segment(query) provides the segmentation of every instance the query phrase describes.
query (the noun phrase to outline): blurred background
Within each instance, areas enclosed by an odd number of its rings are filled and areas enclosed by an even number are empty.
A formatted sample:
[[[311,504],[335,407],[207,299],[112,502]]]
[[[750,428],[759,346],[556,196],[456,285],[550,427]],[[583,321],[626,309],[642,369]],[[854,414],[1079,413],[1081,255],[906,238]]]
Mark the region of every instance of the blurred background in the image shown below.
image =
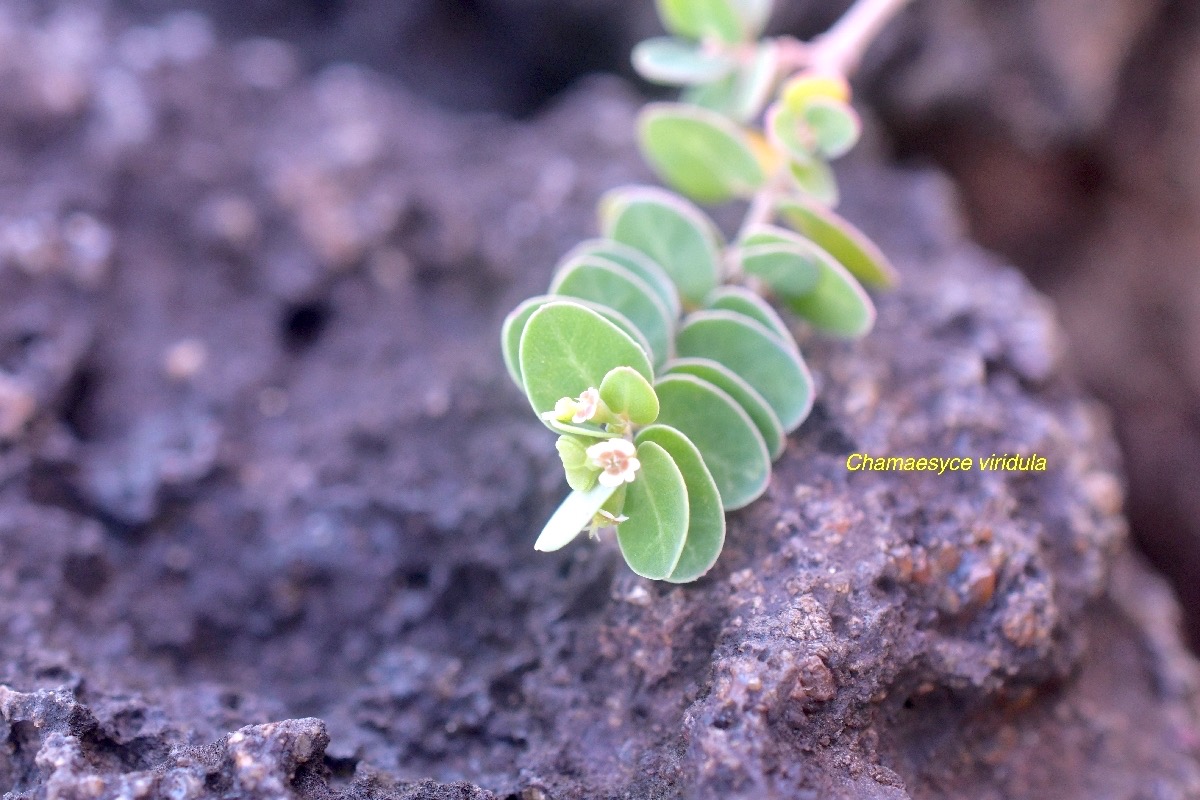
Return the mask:
[[[860,100],[879,116],[886,148],[901,162],[938,164],[954,177],[974,238],[1012,261],[1056,301],[1070,340],[1071,364],[1088,389],[1110,407],[1124,453],[1130,490],[1128,508],[1137,542],[1152,561],[1172,579],[1189,614],[1192,642],[1200,646],[1200,313],[1200,44],[1200,5],[1188,0],[919,0],[873,49],[858,82]],[[343,60],[367,65],[445,108],[525,118],[538,113],[585,75],[606,71],[634,81],[627,55],[634,42],[659,32],[650,2],[626,0],[263,0],[168,3],[155,0],[124,0],[113,7],[133,18],[152,21],[171,8],[195,8],[213,21],[223,38],[270,36],[292,44],[306,72]],[[806,37],[825,29],[850,3],[837,0],[779,2],[771,29]]]
[[[974,238],[1012,261],[1056,301],[1069,337],[1071,368],[1110,409],[1126,460],[1132,530],[1142,550],[1173,582],[1185,603],[1193,643],[1200,644],[1200,296],[1200,6],[1187,0],[918,0],[872,49],[858,81],[859,101],[875,120],[879,146],[901,163],[940,165],[954,178]],[[361,64],[438,107],[495,118],[530,119],[544,113],[586,76],[607,72],[633,81],[627,55],[634,42],[659,32],[651,4],[642,0],[196,0],[108,0],[94,3],[9,0],[0,5],[0,269],[36,274],[64,270],[79,288],[102,282],[118,242],[99,209],[149,225],[177,203],[192,203],[207,257],[262,246],[285,348],[303,349],[320,334],[331,312],[318,290],[323,269],[285,243],[262,243],[271,220],[256,218],[257,198],[222,192],[129,196],[121,190],[162,166],[151,149],[141,161],[128,157],[147,142],[175,138],[191,180],[228,167],[230,140],[252,146],[252,128],[217,147],[187,137],[188,130],[234,130],[257,103],[253,91],[272,92],[306,75],[324,75],[328,108],[359,90],[332,64]],[[0,386],[0,433],[13,437],[47,405],[81,442],[106,437],[94,421],[126,401],[95,391],[104,364],[68,310],[9,280],[0,307],[5,338]],[[354,230],[337,228],[336,199],[287,165],[246,162],[237,174],[270,173],[280,201],[314,231],[317,260],[343,266],[361,261],[370,220]],[[155,481],[46,480],[36,485],[41,496],[70,504],[99,504],[116,524],[136,525],[160,512]],[[444,267],[456,258],[454,230],[406,252],[385,249],[369,267],[385,282]],[[251,89],[208,113],[193,104],[227,77],[205,77],[206,88],[196,89],[185,75],[218,41],[233,43],[235,79]],[[807,37],[826,28],[849,4],[838,0],[779,2],[771,30]],[[56,334],[64,366],[29,368],[38,326],[57,313]],[[184,111],[151,109],[138,81],[169,62],[179,70],[157,81],[155,92],[177,98]],[[170,465],[183,476],[216,435],[201,423],[181,425],[190,455]],[[205,362],[203,346],[183,336],[169,352],[169,368],[184,376]],[[369,195],[364,212],[420,230],[423,210],[389,208],[384,195]],[[351,125],[340,145],[352,159],[380,145]],[[165,258],[152,241],[134,236],[123,252]],[[243,334],[252,342],[259,322],[249,313]],[[269,393],[257,400],[269,410],[286,401]],[[80,152],[94,175],[80,179]],[[479,285],[464,291],[488,291],[486,270]],[[636,91],[654,95],[655,88],[633,82]]]
[[[119,697],[103,708],[136,743],[165,706],[198,744],[249,722],[319,714],[336,734],[325,764],[344,779],[363,754],[404,776],[506,782],[538,713],[570,726],[558,708],[604,708],[608,679],[573,641],[604,608],[621,617],[647,591],[609,560],[562,552],[558,561],[529,559],[528,531],[561,497],[551,444],[503,375],[495,337],[506,310],[543,287],[556,257],[593,231],[595,198],[617,183],[652,180],[632,146],[633,109],[661,92],[634,79],[627,56],[636,41],[660,33],[651,0],[0,0],[0,638],[0,680],[28,690],[72,685]],[[1067,368],[1108,408],[1124,454],[1133,537],[1180,593],[1193,646],[1200,646],[1200,84],[1200,5],[1193,0],[916,0],[873,46],[854,85],[867,121],[866,157],[946,170],[973,238],[1014,263],[1055,302],[1068,338]],[[807,38],[827,28],[850,4],[841,0],[779,0],[771,31]],[[700,619],[692,645],[706,657],[717,629]],[[621,730],[601,727],[597,751],[619,751]],[[521,687],[554,669],[533,703]],[[560,662],[587,676],[573,690]],[[137,690],[154,692],[153,705],[129,699]]]

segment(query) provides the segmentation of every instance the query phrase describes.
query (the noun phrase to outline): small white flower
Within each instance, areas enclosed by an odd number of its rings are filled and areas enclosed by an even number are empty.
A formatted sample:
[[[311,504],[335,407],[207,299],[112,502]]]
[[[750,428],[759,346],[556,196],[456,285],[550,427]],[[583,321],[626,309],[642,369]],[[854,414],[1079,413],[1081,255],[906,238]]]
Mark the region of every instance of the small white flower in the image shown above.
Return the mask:
[[[576,403],[571,421],[577,424],[590,421],[595,416],[600,404],[600,397],[597,388],[589,388],[577,398]]]
[[[616,487],[628,482],[633,482],[641,463],[636,456],[636,450],[633,444],[626,440],[617,438],[604,441],[587,448],[586,454],[591,463],[603,470],[598,478],[600,484],[607,487]]]
[[[606,510],[602,509],[597,513],[606,520],[614,525],[617,525],[628,520],[628,516],[622,514],[616,515]]]

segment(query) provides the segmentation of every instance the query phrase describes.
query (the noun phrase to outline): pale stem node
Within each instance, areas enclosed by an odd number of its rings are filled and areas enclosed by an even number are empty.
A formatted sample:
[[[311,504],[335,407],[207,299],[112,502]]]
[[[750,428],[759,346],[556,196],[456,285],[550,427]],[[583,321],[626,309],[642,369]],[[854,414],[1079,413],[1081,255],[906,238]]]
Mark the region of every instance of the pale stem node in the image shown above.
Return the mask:
[[[819,71],[849,77],[858,67],[866,50],[891,19],[911,2],[911,0],[858,0],[828,31],[812,40],[808,54],[811,67]]]

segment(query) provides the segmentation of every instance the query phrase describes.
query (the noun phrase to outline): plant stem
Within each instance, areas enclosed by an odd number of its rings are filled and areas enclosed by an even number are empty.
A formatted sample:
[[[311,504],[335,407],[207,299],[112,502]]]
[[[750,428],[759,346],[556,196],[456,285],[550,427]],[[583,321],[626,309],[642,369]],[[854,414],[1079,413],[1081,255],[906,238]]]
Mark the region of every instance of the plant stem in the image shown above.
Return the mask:
[[[866,50],[885,25],[912,0],[857,0],[852,7],[827,31],[810,42],[802,42],[786,36],[776,40],[779,47],[784,75],[791,71],[806,68],[848,78],[857,69]],[[735,241],[739,241],[756,225],[768,223],[773,219],[775,203],[786,189],[786,178],[781,171],[769,179],[754,195],[741,224]],[[726,267],[727,279],[734,282],[743,278],[737,263],[728,263]]]
[[[770,222],[774,211],[774,204],[783,188],[780,174],[776,174],[763,185],[753,196],[737,233],[735,241],[741,241],[753,227]]]
[[[887,23],[912,0],[858,0],[832,28],[812,41],[808,55],[811,66],[817,70],[849,77],[858,67],[867,48]]]
[[[776,203],[787,188],[786,177],[782,170],[769,177],[767,181],[753,196],[738,230],[734,242],[741,242],[755,226],[770,223],[774,217]],[[745,279],[736,257],[736,251],[731,248],[727,253],[726,263],[724,265],[725,283],[742,283]]]

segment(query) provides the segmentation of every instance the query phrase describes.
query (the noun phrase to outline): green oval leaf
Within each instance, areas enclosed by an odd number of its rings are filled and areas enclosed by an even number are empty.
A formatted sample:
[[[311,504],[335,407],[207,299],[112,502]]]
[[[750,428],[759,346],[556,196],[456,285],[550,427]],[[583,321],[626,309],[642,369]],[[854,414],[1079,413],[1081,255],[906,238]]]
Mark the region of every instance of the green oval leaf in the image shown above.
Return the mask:
[[[665,29],[674,34],[696,40],[715,38],[728,44],[738,43],[746,33],[741,19],[728,0],[656,0],[656,8]]]
[[[630,568],[638,575],[653,579],[665,579],[671,575],[681,557],[688,531],[689,509],[686,483],[680,470],[666,450],[651,441],[638,446],[637,455],[640,465],[636,480],[627,485],[623,514],[628,518],[617,527],[617,538],[622,554]]]
[[[716,311],[731,311],[760,323],[778,337],[779,341],[793,350],[800,349],[788,326],[768,303],[756,294],[743,286],[722,286],[710,295],[704,307]]]
[[[719,81],[685,88],[679,99],[683,102],[723,114],[743,123],[748,120],[736,116],[738,79],[739,72]]]
[[[738,255],[746,272],[761,278],[774,293],[783,298],[791,298],[804,295],[814,288],[819,278],[821,261],[828,258],[828,254],[805,238],[791,231],[774,225],[760,224],[752,227],[741,240]]]
[[[503,360],[511,378],[518,387],[524,389],[524,385],[520,373],[519,348],[521,335],[528,320],[537,309],[551,302],[561,301],[561,298],[549,295],[544,295],[527,299],[515,308],[506,318],[502,326],[501,335]],[[644,352],[649,353],[650,347],[644,336],[636,326],[622,314],[610,307],[580,299],[578,303],[600,314],[633,339]]]
[[[684,91],[683,98],[684,102],[714,111],[744,124],[756,119],[770,98],[780,67],[779,48],[769,39],[757,45],[752,59],[729,76],[713,83],[690,87]]]
[[[849,272],[866,285],[880,287],[891,287],[898,279],[898,273],[883,252],[864,234],[848,221],[819,204],[808,200],[788,199],[778,204],[777,210],[787,224],[810,239],[840,262]]]
[[[501,336],[502,354],[505,366],[512,380],[520,388],[524,388],[520,373],[519,350],[520,337],[529,318],[534,312],[549,300],[544,297],[533,297],[522,302],[506,316],[501,329]]]
[[[861,121],[857,113],[850,105],[832,98],[823,98],[817,97],[809,100],[805,105],[803,112],[803,118],[814,137],[817,153],[826,159],[835,159],[845,154],[856,144],[861,134]]]
[[[741,508],[759,497],[765,491],[770,475],[770,456],[762,437],[744,409],[726,393],[706,381],[690,375],[676,374],[665,376],[655,384],[661,406],[658,422],[677,429],[691,440],[699,450],[718,488],[724,508],[731,510]]]
[[[546,552],[558,550],[574,539],[592,520],[616,489],[598,484],[586,492],[572,491],[547,522],[534,545],[535,550]]]
[[[686,436],[676,429],[665,425],[652,425],[639,432],[635,441],[639,446],[646,442],[652,442],[660,446],[670,455],[682,474],[687,492],[689,515],[687,535],[678,562],[667,580],[677,583],[690,582],[702,576],[711,568],[722,550],[726,532],[726,522],[720,494],[716,484],[698,448]]]
[[[785,434],[778,416],[760,393],[741,377],[720,363],[706,358],[685,358],[673,360],[668,366],[668,374],[689,374],[707,381],[725,392],[745,410],[763,438],[773,461],[782,454],[786,444]]]
[[[628,367],[617,367],[609,372],[604,378],[599,387],[599,394],[605,405],[614,413],[625,416],[632,422],[639,425],[644,425],[654,422],[659,412],[659,402],[652,386],[641,374]]]
[[[816,285],[819,275],[819,267],[808,251],[790,243],[779,242],[741,247],[735,255],[744,273],[758,277],[780,296],[797,296],[807,293]]]
[[[607,237],[632,247],[660,264],[675,284],[682,299],[695,306],[719,283],[719,237],[715,224],[695,206],[677,195],[654,187],[624,187],[609,192],[601,200],[601,226]]]
[[[639,116],[639,141],[645,158],[664,181],[693,199],[704,203],[717,203],[736,197],[749,197],[764,183],[765,175],[742,129],[722,115],[693,105],[670,103],[655,103],[644,107]]]
[[[533,313],[524,327],[519,348],[522,382],[534,411],[540,415],[552,409],[561,397],[576,397],[589,388],[598,387],[607,373],[615,367],[630,366],[649,380],[653,380],[653,371],[646,352],[630,337],[598,313],[576,303],[562,301],[547,303]]]
[[[672,37],[657,37],[640,42],[634,47],[631,60],[636,71],[648,81],[666,85],[691,85],[708,83],[722,79],[735,68],[736,62],[730,55],[710,50],[696,43]]]
[[[753,58],[749,62],[736,76],[733,97],[733,118],[742,123],[746,123],[757,118],[770,98],[780,71],[780,56],[778,47],[772,40],[766,40],[759,43],[755,49]]]
[[[627,269],[611,262],[586,256],[565,265],[555,277],[550,287],[551,294],[593,301],[617,310],[630,320],[646,337],[654,364],[660,365],[670,356],[674,322],[669,311],[648,284]]]
[[[678,318],[682,310],[678,291],[672,279],[660,265],[644,253],[620,242],[609,239],[590,239],[578,244],[561,259],[555,271],[560,269],[566,264],[583,256],[591,256],[609,261],[627,269],[642,279],[653,288],[670,312],[672,320]]]
[[[680,357],[708,358],[722,364],[744,379],[761,394],[777,415],[785,431],[790,432],[799,425],[811,410],[813,399],[812,379],[799,353],[781,344],[767,328],[738,314],[724,311],[700,311],[689,316],[678,332],[676,343]]]
[[[845,338],[860,338],[870,332],[876,317],[874,304],[857,280],[834,258],[827,254],[820,262],[820,276],[817,284],[808,294],[793,298],[781,298],[787,307],[822,332]]]

